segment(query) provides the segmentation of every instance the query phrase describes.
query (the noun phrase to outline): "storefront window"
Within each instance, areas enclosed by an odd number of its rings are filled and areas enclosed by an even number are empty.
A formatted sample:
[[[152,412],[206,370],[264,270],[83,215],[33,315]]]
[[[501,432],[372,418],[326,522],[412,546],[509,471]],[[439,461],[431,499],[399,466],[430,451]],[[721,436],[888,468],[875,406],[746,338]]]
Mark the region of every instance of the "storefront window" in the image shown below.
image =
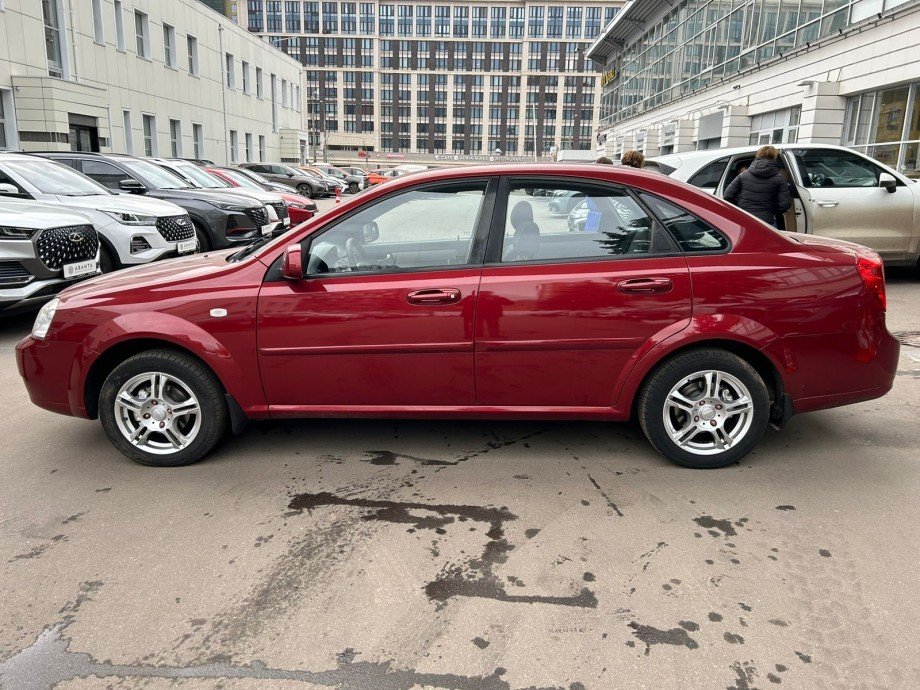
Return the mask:
[[[889,166],[913,177],[920,177],[920,161],[918,157],[920,142],[920,84],[912,84],[853,96],[848,99],[843,144],[862,152]]]

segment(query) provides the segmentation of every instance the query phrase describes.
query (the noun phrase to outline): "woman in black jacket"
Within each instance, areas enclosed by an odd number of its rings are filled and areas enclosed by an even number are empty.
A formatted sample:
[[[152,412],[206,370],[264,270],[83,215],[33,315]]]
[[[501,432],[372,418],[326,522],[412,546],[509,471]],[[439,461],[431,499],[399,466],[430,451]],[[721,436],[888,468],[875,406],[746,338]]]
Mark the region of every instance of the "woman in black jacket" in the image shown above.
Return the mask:
[[[757,151],[755,159],[749,167],[735,178],[723,193],[725,199],[769,224],[779,228],[777,219],[791,207],[792,201],[789,185],[779,171],[778,157],[780,153],[772,146],[763,146]]]

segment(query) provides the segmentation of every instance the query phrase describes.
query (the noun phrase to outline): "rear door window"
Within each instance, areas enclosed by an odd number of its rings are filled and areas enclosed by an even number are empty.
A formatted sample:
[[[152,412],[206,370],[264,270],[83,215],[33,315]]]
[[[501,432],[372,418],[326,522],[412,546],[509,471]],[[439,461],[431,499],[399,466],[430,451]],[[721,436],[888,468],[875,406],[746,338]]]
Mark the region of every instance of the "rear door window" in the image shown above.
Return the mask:
[[[132,177],[115,166],[105,161],[83,159],[81,162],[82,172],[89,177],[98,182],[107,188],[114,191],[120,191],[119,182],[126,179],[130,179]]]

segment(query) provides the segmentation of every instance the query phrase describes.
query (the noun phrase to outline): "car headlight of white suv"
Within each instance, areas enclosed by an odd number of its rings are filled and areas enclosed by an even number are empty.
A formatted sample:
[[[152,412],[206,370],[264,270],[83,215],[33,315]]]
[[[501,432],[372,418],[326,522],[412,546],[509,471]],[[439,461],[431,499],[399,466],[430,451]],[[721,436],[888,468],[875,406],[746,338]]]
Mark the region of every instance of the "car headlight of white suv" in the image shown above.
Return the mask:
[[[134,226],[156,226],[157,217],[150,215],[143,215],[134,213],[111,210],[99,209],[104,213],[123,225]]]
[[[54,298],[42,306],[36,317],[31,333],[32,337],[38,339],[44,339],[52,323],[55,314],[60,302],[60,298]]]

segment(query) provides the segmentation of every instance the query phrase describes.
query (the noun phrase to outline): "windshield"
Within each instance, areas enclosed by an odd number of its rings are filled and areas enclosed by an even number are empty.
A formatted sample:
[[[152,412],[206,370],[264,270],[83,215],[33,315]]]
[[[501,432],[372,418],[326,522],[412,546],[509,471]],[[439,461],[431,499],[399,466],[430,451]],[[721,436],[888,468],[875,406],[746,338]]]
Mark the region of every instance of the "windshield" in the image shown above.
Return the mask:
[[[147,183],[151,186],[158,189],[187,189],[192,187],[179,176],[151,162],[140,160],[123,160],[122,164],[131,171],[144,178]]]
[[[252,170],[248,169],[238,169],[232,172],[234,172],[254,180],[262,184],[269,185],[274,184],[260,174]]]
[[[338,170],[334,169],[326,169],[326,173],[331,176],[340,179],[345,179],[346,175],[342,172]]]
[[[107,195],[112,193],[91,179],[62,164],[46,160],[39,160],[7,160],[3,164],[9,172],[21,177],[44,194],[52,194],[66,196],[82,196]]]
[[[281,168],[284,174],[292,174],[296,176],[302,175],[302,172],[298,171],[286,166],[280,165],[275,167]]]
[[[180,164],[175,166],[181,173],[195,182],[204,188],[226,188],[230,186],[215,176],[212,175],[206,171],[193,165],[184,165]]]
[[[263,188],[253,180],[243,174],[229,170],[221,170],[221,174],[227,178],[228,178],[237,184],[241,187],[258,190],[262,190]]]

